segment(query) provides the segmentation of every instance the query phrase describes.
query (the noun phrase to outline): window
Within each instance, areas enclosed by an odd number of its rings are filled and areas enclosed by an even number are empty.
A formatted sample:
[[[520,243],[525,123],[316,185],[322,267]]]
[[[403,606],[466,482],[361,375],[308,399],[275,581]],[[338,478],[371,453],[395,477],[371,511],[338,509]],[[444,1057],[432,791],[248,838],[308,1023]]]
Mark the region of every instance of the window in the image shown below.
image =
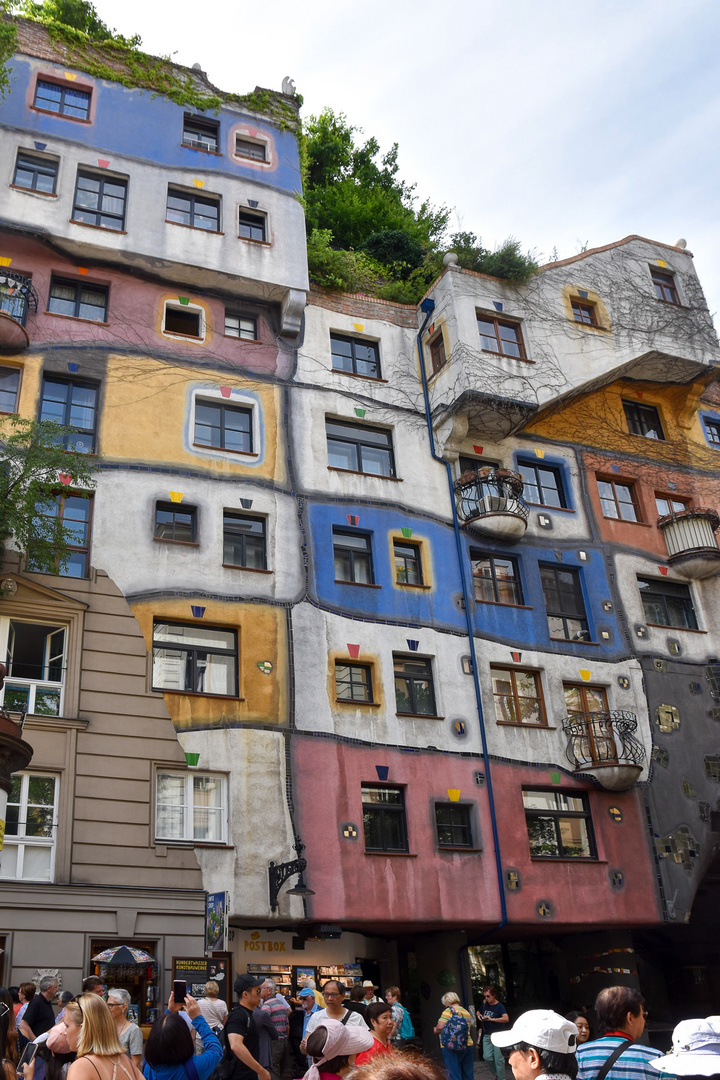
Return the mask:
[[[67,560],[64,565],[58,561],[56,571],[59,575],[80,578],[88,577],[89,571],[89,553],[92,498],[87,496],[60,493],[37,504],[38,520],[37,524],[38,532],[51,539],[58,521],[61,521],[67,531],[69,539]],[[33,569],[32,551],[30,551],[29,568]]]
[[[595,858],[595,853],[590,816],[586,796],[582,794],[572,795],[557,791],[523,790],[523,800],[532,857]]]
[[[572,312],[575,322],[585,325],[598,326],[598,322],[596,309],[594,304],[573,299],[571,301]]]
[[[513,668],[503,669],[492,667],[491,673],[496,714],[499,723],[528,725],[533,726],[547,726],[543,695],[539,673]]]
[[[478,315],[477,319],[482,349],[503,355],[525,359],[525,350],[519,324],[504,322],[488,316]]]
[[[333,370],[373,378],[380,378],[379,348],[377,343],[331,334],[330,338]]]
[[[235,155],[241,157],[262,162],[267,161],[267,148],[264,142],[237,135],[236,142]]]
[[[97,406],[98,390],[96,386],[87,383],[75,382],[48,375],[43,381],[40,420],[49,420],[74,429],[71,433],[59,437],[59,441],[65,448],[76,452],[89,453],[94,452],[97,417]]]
[[[697,629],[698,625],[690,591],[687,585],[656,579],[639,579],[638,584],[642,601],[645,621],[649,623],[680,628]]]
[[[543,466],[533,463],[519,461],[518,470],[523,477],[524,485],[523,495],[526,502],[557,508],[565,508],[567,504],[560,470],[551,466]]]
[[[30,154],[23,151],[18,151],[13,182],[15,186],[45,194],[55,194],[58,171],[58,161]]]
[[[684,512],[688,507],[688,501],[670,496],[662,496],[657,494],[655,499],[657,511],[659,516],[665,516],[672,513]]]
[[[194,440],[195,445],[226,450],[232,452],[253,454],[252,409],[230,405],[219,402],[197,399],[195,406],[195,417]]]
[[[226,310],[225,314],[224,331],[225,335],[245,340],[249,340],[253,341],[257,340],[257,319],[251,316],[235,314]]]
[[[394,675],[397,713],[407,715],[436,715],[436,708],[431,660],[394,654]]]
[[[471,565],[476,600],[483,602],[511,605],[523,605],[523,596],[517,559],[510,557],[502,557],[471,550]]]
[[[395,468],[391,434],[388,430],[363,426],[332,419],[326,419],[326,430],[328,450],[328,463],[330,467],[345,470],[389,477],[395,476]]]
[[[365,844],[366,852],[408,852],[407,829],[403,789],[399,788],[363,784],[361,790]]]
[[[589,629],[586,617],[579,574],[577,570],[564,568],[554,565],[540,564],[541,580],[547,612],[550,637],[555,639],[574,640],[589,640]]]
[[[227,784],[226,777],[212,774],[158,772],[156,778],[156,822],[155,835],[158,840],[190,841],[221,844],[227,842]]]
[[[623,401],[624,412],[630,433],[662,441],[665,439],[658,411],[656,407],[632,401]]]
[[[163,333],[202,340],[204,336],[204,321],[202,309],[195,307],[191,308],[187,305],[177,306],[170,302],[166,302],[164,308]]]
[[[267,569],[266,556],[266,524],[264,518],[225,511],[223,518],[223,565],[258,570]]]
[[[127,191],[127,180],[101,176],[79,170],[77,179],[72,216],[73,221],[121,232],[125,224],[125,211]]]
[[[568,719],[580,725],[579,734],[572,733],[573,752],[578,759],[598,764],[617,763],[617,750],[613,734],[611,718],[608,714],[608,706],[606,692],[603,687],[580,684],[563,684],[565,703]]]
[[[14,413],[17,408],[17,404],[20,381],[20,369],[16,368],[0,367],[0,413]]]
[[[266,242],[266,216],[263,214],[252,213],[241,210],[239,212],[239,236],[245,239]]]
[[[153,650],[153,689],[196,693],[220,696],[237,696],[237,663],[238,659],[237,636],[235,630],[191,625],[181,625],[157,621],[154,625]]]
[[[339,701],[347,701],[365,703],[373,703],[372,671],[369,665],[341,662],[335,662],[335,673],[336,697]]]
[[[107,322],[108,290],[105,286],[92,285],[65,279],[53,277],[51,281],[47,312],[99,322]]]
[[[14,775],[6,809],[5,837],[0,868],[0,879],[52,881],[54,873],[54,860],[58,820],[57,815],[58,780],[54,776],[30,773],[19,773]]]
[[[218,153],[219,122],[185,113],[183,125],[182,145],[191,148]]]
[[[471,823],[471,806],[454,803],[435,803],[435,816],[438,844],[439,848],[471,848],[473,845]]]
[[[671,273],[664,272],[654,267],[651,267],[651,276],[655,291],[655,295],[659,300],[677,305],[681,304],[675,284],[674,277]]]
[[[488,468],[500,468],[499,463],[481,458],[460,455],[459,460],[459,471],[460,475],[466,472],[477,472],[481,469]]]
[[[333,528],[333,546],[335,577],[337,582],[367,585],[374,583],[371,535],[337,528]]]
[[[3,703],[6,708],[13,711],[24,711],[32,715],[62,716],[66,632],[64,627],[27,622],[11,621],[9,627],[7,663]]]
[[[712,444],[720,445],[720,421],[717,420],[705,419],[704,422],[708,441]]]
[[[609,479],[602,479],[598,477],[597,482],[603,515],[608,518],[618,519],[636,522],[641,520],[634,485],[619,482]]]
[[[197,539],[197,507],[183,505],[160,501],[156,503],[155,510],[154,538],[158,540],[187,543],[195,543]]]
[[[55,113],[74,119],[87,120],[89,116],[91,93],[75,88],[70,85],[60,85],[42,80],[38,80],[35,93],[34,104],[36,108]]]
[[[420,545],[394,540],[393,545],[396,582],[403,585],[423,585],[423,580]]]
[[[430,340],[429,345],[433,374],[438,372],[446,364],[447,360],[442,332],[439,332]]]
[[[220,204],[219,199],[194,194],[169,187],[168,191],[166,217],[169,222],[180,224],[197,228],[207,231],[220,232]]]

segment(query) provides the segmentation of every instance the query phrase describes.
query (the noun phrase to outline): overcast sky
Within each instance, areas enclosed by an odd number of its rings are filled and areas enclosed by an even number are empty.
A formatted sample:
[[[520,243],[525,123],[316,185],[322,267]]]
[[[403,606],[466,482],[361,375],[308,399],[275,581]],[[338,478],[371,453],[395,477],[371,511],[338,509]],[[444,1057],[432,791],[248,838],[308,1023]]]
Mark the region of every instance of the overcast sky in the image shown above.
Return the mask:
[[[104,21],[126,34],[141,33],[145,50],[191,65],[198,61],[214,84],[242,94],[258,85],[280,90],[283,76],[291,75],[304,99],[304,116],[332,106],[386,148],[398,141],[401,177],[416,182],[419,196],[453,207],[452,226],[474,231],[490,248],[512,235],[544,261],[556,247],[559,258],[636,233],[669,243],[686,237],[713,313],[720,311],[720,3],[716,0],[614,0],[573,5],[555,0],[291,0],[150,3],[146,0],[94,0]]]

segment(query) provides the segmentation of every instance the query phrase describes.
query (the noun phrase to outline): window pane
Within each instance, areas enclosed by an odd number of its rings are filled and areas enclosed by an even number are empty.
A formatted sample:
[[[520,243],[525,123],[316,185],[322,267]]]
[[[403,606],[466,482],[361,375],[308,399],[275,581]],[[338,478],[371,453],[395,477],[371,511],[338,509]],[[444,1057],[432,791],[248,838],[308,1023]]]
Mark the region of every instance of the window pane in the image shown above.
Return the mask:
[[[356,471],[359,471],[359,466],[358,449],[355,444],[336,441],[328,437],[328,463],[331,467]]]
[[[159,773],[157,777],[157,797],[159,801],[177,806],[183,806],[185,797],[185,777],[177,775]]]
[[[371,808],[363,807],[363,822],[366,848],[370,850],[383,850],[382,816],[378,810]]]
[[[555,819],[536,816],[528,816],[527,824],[531,856],[551,856],[560,854],[555,825]]]
[[[561,841],[561,854],[567,857],[588,857],[592,854],[588,834],[587,822],[585,818],[561,818],[559,820],[559,829]]]

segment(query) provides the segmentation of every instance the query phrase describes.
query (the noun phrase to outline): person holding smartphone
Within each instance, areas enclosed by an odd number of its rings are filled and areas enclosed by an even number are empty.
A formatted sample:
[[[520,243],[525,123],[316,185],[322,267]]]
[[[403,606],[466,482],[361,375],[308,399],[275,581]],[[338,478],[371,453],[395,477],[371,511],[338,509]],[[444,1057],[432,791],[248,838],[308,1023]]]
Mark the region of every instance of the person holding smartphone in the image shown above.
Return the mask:
[[[168,1004],[168,1009],[154,1023],[145,1045],[145,1063],[143,1070],[146,1080],[207,1080],[215,1070],[222,1057],[222,1049],[216,1035],[210,1028],[201,1012],[197,1001],[188,994],[181,1000],[176,999],[176,988],[179,994],[183,984],[176,980]],[[185,1011],[193,1030],[202,1038],[203,1051],[196,1056],[190,1031],[181,1011]],[[115,1080],[124,1080],[118,1076]]]

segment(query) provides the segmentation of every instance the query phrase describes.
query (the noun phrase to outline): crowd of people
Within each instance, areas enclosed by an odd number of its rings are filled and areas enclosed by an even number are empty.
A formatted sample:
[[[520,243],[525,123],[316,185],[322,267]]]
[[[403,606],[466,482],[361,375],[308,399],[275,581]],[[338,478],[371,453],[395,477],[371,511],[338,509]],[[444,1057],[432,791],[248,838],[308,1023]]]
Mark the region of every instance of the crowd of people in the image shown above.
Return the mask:
[[[643,1042],[647,1013],[642,995],[631,987],[615,986],[600,991],[593,1012],[577,1010],[564,1016],[549,1010],[527,1010],[512,1023],[495,985],[484,988],[482,1007],[469,1012],[455,992],[446,992],[435,1028],[446,1072],[416,1048],[412,1020],[397,986],[388,987],[383,998],[370,979],[349,994],[341,982],[332,978],[319,991],[308,977],[295,998],[285,999],[272,979],[242,973],[233,982],[237,1002],[229,1012],[215,981],[207,982],[203,998],[170,996],[167,1008],[152,1025],[147,1038],[129,1016],[130,996],[124,988],[106,988],[98,977],[87,978],[79,995],[62,994],[57,1017],[53,1005],[58,993],[58,981],[49,976],[13,989],[0,988],[0,1042],[4,1080],[259,1080],[342,1080],[349,1074],[357,1080],[473,1080],[477,1044],[495,1080],[505,1080],[508,1063],[516,1080],[664,1080],[658,1073],[671,1077],[720,1077],[720,1016],[682,1021],[674,1030],[672,1050],[665,1054]]]

